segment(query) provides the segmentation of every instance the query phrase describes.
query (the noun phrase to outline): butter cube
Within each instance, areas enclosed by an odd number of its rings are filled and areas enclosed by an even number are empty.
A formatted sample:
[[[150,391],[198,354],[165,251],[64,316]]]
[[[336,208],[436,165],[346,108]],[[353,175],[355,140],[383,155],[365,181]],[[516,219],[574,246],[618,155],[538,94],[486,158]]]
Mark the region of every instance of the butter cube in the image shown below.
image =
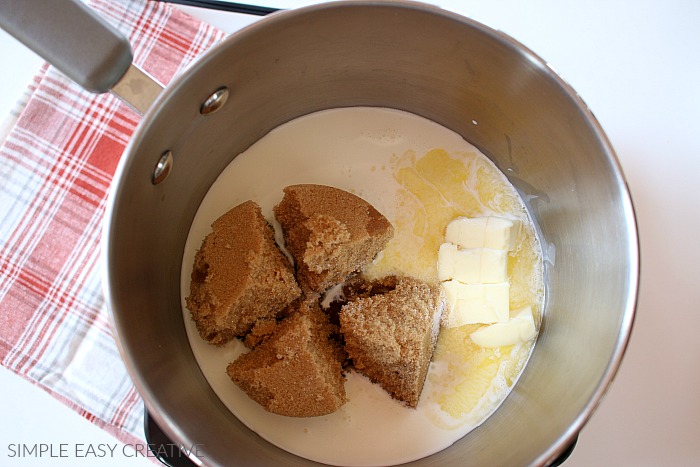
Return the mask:
[[[491,284],[504,282],[508,280],[507,274],[508,258],[507,251],[485,248],[477,248],[461,249],[456,244],[446,242],[441,245],[438,252],[438,280],[443,281],[454,279],[466,284]]]
[[[506,282],[495,284],[464,284],[454,279],[441,284],[446,296],[447,307],[443,322],[446,327],[456,327],[468,324],[482,323],[486,324],[507,321],[509,317],[509,292],[510,284]]]
[[[520,227],[520,221],[514,219],[510,219],[494,216],[474,217],[476,218],[460,217],[456,218],[447,225],[445,237],[446,241],[457,245],[462,248],[485,248],[500,249],[510,251],[514,250],[517,237]]]
[[[482,347],[492,348],[513,345],[521,342],[525,342],[534,338],[536,334],[536,330],[531,308],[528,306],[514,312],[513,318],[503,322],[495,323],[477,330],[470,335],[473,342]]]

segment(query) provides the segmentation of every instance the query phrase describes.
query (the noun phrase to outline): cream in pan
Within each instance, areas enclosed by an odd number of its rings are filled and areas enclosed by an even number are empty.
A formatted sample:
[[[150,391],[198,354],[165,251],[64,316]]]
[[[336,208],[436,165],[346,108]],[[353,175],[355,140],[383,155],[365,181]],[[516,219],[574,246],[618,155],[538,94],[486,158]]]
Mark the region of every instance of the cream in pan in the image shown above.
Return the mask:
[[[486,157],[457,134],[421,117],[396,110],[358,107],[323,111],[300,118],[278,127],[237,157],[214,183],[202,203],[191,228],[184,253],[181,280],[183,311],[191,346],[202,371],[221,401],[244,423],[262,437],[281,448],[305,458],[333,465],[382,465],[404,463],[433,454],[451,445],[485,420],[506,397],[529,357],[533,341],[501,348],[479,348],[468,336],[481,326],[469,325],[442,330],[418,408],[411,410],[393,399],[378,386],[352,371],[347,374],[346,390],[349,401],[337,412],[323,417],[291,418],[268,413],[232,383],[224,370],[245,348],[238,340],[217,348],[201,339],[184,304],[195,252],[216,218],[240,202],[252,199],[260,205],[266,218],[274,222],[272,208],[281,200],[283,187],[294,184],[313,183],[334,186],[354,193],[370,202],[392,222],[397,233],[366,273],[372,278],[394,273],[411,275],[429,282],[437,282],[437,256],[448,222],[459,216],[499,215],[519,219],[521,226],[508,262],[511,310],[531,305],[537,321],[540,315],[543,292],[541,254],[531,223],[516,191]]]

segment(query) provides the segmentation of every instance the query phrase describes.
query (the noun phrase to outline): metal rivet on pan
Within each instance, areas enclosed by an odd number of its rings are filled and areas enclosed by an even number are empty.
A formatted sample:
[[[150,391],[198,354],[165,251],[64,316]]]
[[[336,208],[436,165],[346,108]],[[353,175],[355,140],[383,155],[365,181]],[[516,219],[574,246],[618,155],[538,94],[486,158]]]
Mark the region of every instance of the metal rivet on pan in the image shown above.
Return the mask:
[[[229,96],[229,90],[225,87],[221,87],[209,96],[202,104],[200,108],[200,114],[205,115],[211,114],[222,108],[226,102]]]
[[[165,180],[171,172],[174,160],[172,152],[169,150],[162,154],[157,163],[154,170],[152,178],[152,183],[155,185],[159,184]]]

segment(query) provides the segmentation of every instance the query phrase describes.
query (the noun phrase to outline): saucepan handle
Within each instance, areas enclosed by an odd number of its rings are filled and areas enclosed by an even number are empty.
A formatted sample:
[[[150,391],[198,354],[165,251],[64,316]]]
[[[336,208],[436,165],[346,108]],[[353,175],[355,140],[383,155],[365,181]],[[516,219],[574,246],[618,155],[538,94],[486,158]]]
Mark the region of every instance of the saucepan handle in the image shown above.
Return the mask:
[[[143,114],[152,101],[162,91],[162,86],[144,73],[132,66],[133,55],[128,40],[118,31],[78,0],[1,0],[0,5],[0,24],[2,28],[85,89],[98,93],[112,90]],[[145,86],[135,86],[134,80],[145,82]],[[137,90],[137,95],[131,95],[133,90]]]

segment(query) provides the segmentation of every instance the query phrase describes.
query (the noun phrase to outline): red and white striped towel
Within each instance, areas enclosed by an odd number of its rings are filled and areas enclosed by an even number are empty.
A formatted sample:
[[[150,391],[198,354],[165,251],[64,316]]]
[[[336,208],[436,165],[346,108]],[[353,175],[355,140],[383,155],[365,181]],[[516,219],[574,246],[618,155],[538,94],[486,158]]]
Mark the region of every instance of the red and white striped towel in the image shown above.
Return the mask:
[[[2,365],[33,382],[124,442],[133,443],[143,440],[143,405],[126,372],[112,335],[101,289],[99,244],[107,191],[119,159],[140,118],[137,114],[110,94],[97,95],[84,91],[50,66],[44,66],[31,85],[26,103],[0,149],[0,360]],[[161,82],[167,83],[190,63],[192,59],[226,35],[222,32],[162,3],[139,0],[90,0],[89,5],[130,39],[134,53],[134,62]]]

